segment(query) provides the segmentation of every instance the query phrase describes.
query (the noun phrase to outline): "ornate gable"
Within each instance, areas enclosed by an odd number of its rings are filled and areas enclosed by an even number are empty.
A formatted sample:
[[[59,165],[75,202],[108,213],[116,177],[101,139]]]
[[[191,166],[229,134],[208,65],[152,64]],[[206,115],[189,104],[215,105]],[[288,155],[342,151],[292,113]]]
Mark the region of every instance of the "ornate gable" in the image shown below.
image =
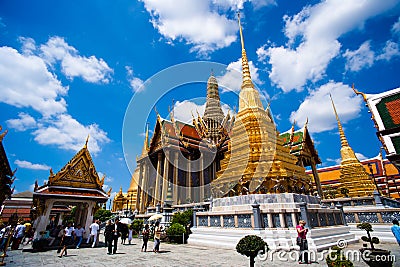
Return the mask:
[[[86,144],[59,172],[55,174],[50,169],[50,173],[48,185],[53,186],[74,187],[81,188],[98,189],[102,190],[102,187],[104,183],[104,177],[100,180],[94,165],[90,154],[88,150]]]

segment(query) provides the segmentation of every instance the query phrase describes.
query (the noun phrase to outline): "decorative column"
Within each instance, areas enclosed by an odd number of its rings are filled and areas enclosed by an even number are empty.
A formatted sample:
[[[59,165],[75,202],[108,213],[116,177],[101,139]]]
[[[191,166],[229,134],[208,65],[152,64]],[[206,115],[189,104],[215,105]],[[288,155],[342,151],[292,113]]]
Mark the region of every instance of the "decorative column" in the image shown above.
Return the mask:
[[[158,155],[157,170],[156,177],[154,193],[154,205],[157,205],[157,202],[160,201],[160,181],[162,178],[161,174],[162,156],[162,152],[160,151],[159,150]]]
[[[199,202],[201,202],[203,201],[205,196],[204,175],[204,161],[203,163],[204,158],[202,157],[201,156],[199,165],[200,163],[199,182]]]
[[[285,220],[284,213],[279,213],[280,222],[281,228],[286,228],[286,224]]]
[[[323,198],[323,194],[320,179],[316,167],[315,163],[313,159],[311,159],[311,165],[313,176],[315,181],[318,194],[321,198]]]
[[[44,210],[41,216],[37,218],[37,220],[34,225],[36,228],[35,236],[38,236],[38,233],[42,232],[40,231],[45,231],[45,229],[48,223],[50,214],[51,211],[55,201],[55,199],[47,199],[44,204],[45,205]]]
[[[187,168],[186,186],[186,199],[188,199],[192,200],[191,189],[192,185],[191,172],[191,157],[189,154]]]
[[[303,220],[306,222],[306,226],[307,224],[310,230],[312,227],[310,223],[310,222],[307,209],[307,203],[303,202],[301,202],[300,205],[300,211],[302,220]]]
[[[141,197],[142,193],[143,175],[143,168],[141,163],[138,163],[139,173],[139,178],[137,182],[138,186],[137,190],[137,194],[135,206],[135,210],[140,211],[141,203],[142,199]]]
[[[341,217],[343,225],[347,226],[348,225],[346,221],[345,215],[343,210],[343,206],[341,204],[337,204],[336,207],[337,208],[340,210]]]
[[[251,204],[253,213],[254,221],[254,230],[261,230],[262,228],[261,216],[260,207],[259,209],[260,205],[257,203],[256,199],[252,205]]]
[[[167,194],[169,177],[169,155],[170,155],[168,150],[164,150],[165,155],[164,160],[164,168],[162,178],[163,178],[162,182],[162,186],[161,193],[162,191],[161,200],[164,203]]]
[[[179,185],[178,178],[179,164],[178,166],[179,153],[181,152],[175,152],[173,171],[173,203],[176,204],[178,203],[178,191]]]
[[[87,210],[86,221],[85,225],[82,227],[86,227],[83,229],[89,229],[91,224],[93,223],[93,209],[96,203],[93,201],[88,201],[85,206]],[[88,230],[86,234],[88,237],[90,233]]]

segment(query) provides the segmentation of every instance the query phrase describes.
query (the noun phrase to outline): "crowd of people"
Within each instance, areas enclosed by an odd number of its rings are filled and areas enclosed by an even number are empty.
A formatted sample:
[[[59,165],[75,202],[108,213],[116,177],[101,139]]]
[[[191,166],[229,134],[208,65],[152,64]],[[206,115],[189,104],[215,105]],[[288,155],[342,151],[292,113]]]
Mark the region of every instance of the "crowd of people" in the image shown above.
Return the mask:
[[[87,230],[80,224],[76,224],[69,222],[64,225],[57,225],[51,219],[45,230],[35,234],[35,230],[29,222],[19,221],[17,225],[0,225],[0,251],[5,251],[10,245],[12,250],[19,249],[21,243],[24,245],[31,243],[33,249],[39,251],[52,248],[57,248],[58,257],[62,257],[68,255],[68,248],[72,247],[79,249],[84,243],[93,248],[99,245],[100,221],[95,220]],[[148,242],[152,236],[154,240],[153,252],[158,253],[160,250],[161,235],[165,231],[158,221],[151,225],[146,224],[140,232],[135,234],[133,225],[122,224],[118,218],[114,221],[108,220],[104,229],[105,244],[108,254],[113,254],[117,253],[119,238],[121,238],[121,244],[126,244],[126,239],[130,245],[134,234],[142,237],[143,243],[141,249],[142,252],[147,252]],[[84,241],[87,232],[87,238],[85,243]]]

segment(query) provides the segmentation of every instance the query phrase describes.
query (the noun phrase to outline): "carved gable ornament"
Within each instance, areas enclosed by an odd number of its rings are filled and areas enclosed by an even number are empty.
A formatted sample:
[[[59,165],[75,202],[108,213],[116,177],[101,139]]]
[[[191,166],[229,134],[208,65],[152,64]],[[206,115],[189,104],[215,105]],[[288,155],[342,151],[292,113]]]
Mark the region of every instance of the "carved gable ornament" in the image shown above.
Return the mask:
[[[102,189],[104,182],[104,177],[100,180],[94,165],[88,149],[84,147],[57,173],[55,175],[50,171],[49,181],[49,185],[53,186],[76,187],[79,188]]]

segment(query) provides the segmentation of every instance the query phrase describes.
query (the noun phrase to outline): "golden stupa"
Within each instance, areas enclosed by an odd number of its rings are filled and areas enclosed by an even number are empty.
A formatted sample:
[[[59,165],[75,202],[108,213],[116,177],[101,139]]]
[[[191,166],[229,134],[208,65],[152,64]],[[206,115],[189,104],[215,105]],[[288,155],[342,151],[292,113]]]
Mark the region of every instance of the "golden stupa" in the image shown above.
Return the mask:
[[[344,195],[351,197],[371,196],[376,188],[376,187],[372,179],[358,159],[355,154],[353,150],[349,145],[345,135],[340,121],[333,101],[331,96],[331,100],[334,111],[338,125],[341,143],[341,150],[340,179],[339,192],[347,192]]]
[[[217,177],[212,183],[212,191],[213,197],[221,197],[253,193],[300,193],[309,194],[312,189],[312,183],[310,177],[305,173],[305,168],[295,164],[298,160],[296,156],[290,154],[290,149],[283,146],[283,140],[279,137],[268,106],[265,110],[261,102],[259,93],[255,88],[251,78],[247,57],[244,45],[244,41],[239,17],[239,26],[242,50],[242,81],[241,90],[239,96],[239,108],[233,128],[232,133],[225,158],[221,162],[221,169],[217,173]]]

